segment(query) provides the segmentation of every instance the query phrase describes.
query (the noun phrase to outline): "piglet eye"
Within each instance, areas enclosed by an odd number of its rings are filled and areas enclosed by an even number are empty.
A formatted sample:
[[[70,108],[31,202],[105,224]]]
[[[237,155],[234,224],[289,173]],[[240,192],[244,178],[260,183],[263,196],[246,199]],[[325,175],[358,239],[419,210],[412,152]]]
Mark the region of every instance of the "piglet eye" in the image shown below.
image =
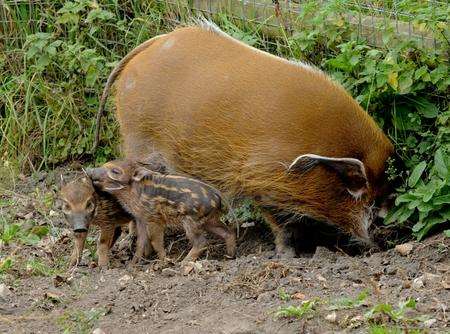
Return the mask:
[[[67,202],[63,202],[62,207],[62,211],[65,213],[69,213],[71,209],[70,206]]]
[[[111,172],[116,175],[120,175],[121,173],[121,171],[117,168],[112,168]]]

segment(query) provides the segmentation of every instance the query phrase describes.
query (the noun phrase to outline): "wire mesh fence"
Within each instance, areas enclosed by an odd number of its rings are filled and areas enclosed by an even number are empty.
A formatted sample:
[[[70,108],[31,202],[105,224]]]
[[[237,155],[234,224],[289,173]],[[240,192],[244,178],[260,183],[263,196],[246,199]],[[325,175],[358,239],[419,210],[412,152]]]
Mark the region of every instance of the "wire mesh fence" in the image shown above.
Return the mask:
[[[224,12],[236,19],[261,25],[271,28],[273,33],[278,28],[284,29],[285,33],[292,33],[301,27],[297,20],[300,16],[307,1],[297,0],[158,0],[171,6],[173,10],[181,11],[186,9],[196,16],[199,12],[210,17]],[[432,33],[421,26],[413,24],[416,16],[398,5],[402,1],[347,1],[339,4],[348,8],[344,19],[353,26],[359,37],[367,39],[368,43],[375,46],[383,46],[382,37],[384,31],[392,29],[397,36],[401,38],[416,40],[424,47],[436,47],[437,42]],[[434,7],[448,5],[441,1],[427,1],[428,6]],[[328,1],[322,0],[317,2],[317,6],[323,5]],[[334,20],[336,16],[330,15],[329,20]]]
[[[299,21],[306,2],[301,0],[153,0],[168,7],[172,14],[165,18],[173,22],[180,22],[183,15],[197,16],[200,14],[206,16],[213,16],[224,13],[231,18],[265,27],[265,32],[272,34],[280,34],[280,29],[285,33],[290,34],[300,29],[304,29]],[[395,0],[391,1],[364,1],[347,1],[339,3],[348,9],[343,19],[353,26],[358,36],[366,39],[368,43],[374,46],[383,46],[382,35],[388,28],[401,38],[417,40],[422,47],[435,48],[437,41],[432,32],[419,25],[414,24],[415,15],[400,5],[402,1]],[[54,6],[56,2],[51,0],[0,0],[0,41],[24,38],[18,35],[1,33],[18,22],[21,18],[16,12],[22,10],[25,5],[29,12],[27,17],[33,17],[33,12],[45,12],[45,7]],[[41,18],[34,18],[23,22],[34,32],[45,25],[45,20]],[[435,7],[449,5],[445,2],[429,0],[427,6]],[[317,6],[322,6],[326,4],[327,0],[317,1]],[[330,15],[329,20],[331,21],[336,19],[335,15]]]

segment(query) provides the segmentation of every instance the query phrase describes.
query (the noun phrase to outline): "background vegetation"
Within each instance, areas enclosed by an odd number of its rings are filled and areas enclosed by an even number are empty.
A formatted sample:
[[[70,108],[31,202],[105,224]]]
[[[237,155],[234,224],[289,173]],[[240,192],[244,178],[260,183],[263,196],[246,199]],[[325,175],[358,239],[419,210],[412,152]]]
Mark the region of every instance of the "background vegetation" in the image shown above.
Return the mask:
[[[297,29],[292,33],[284,32],[283,38],[275,38],[264,35],[261,25],[232,19],[225,14],[214,17],[215,22],[225,31],[248,44],[281,56],[310,62],[323,69],[344,85],[359,102],[373,116],[395,144],[398,156],[406,167],[398,170],[393,163],[388,173],[402,179],[395,207],[390,213],[385,223],[410,226],[413,234],[420,239],[436,227],[442,228],[450,218],[450,128],[449,89],[450,80],[448,63],[450,34],[448,28],[450,8],[446,2],[429,6],[428,1],[396,1],[397,8],[410,13],[412,24],[417,28],[432,33],[436,41],[434,48],[423,48],[416,40],[397,39],[393,26],[383,30],[383,47],[372,47],[346,20],[346,14],[359,11],[357,7],[348,7],[347,2],[334,0],[320,5],[315,1],[307,1],[302,12],[296,19],[304,29]],[[101,162],[117,154],[118,134],[113,113],[109,113],[102,130],[103,145],[93,158],[88,155],[93,142],[94,120],[100,94],[109,72],[126,53],[141,42],[157,34],[173,29],[174,13],[160,1],[103,0],[99,1],[84,0],[56,1],[2,3],[0,34],[0,152],[4,168],[26,172],[52,168],[56,165],[75,159],[86,158]]]

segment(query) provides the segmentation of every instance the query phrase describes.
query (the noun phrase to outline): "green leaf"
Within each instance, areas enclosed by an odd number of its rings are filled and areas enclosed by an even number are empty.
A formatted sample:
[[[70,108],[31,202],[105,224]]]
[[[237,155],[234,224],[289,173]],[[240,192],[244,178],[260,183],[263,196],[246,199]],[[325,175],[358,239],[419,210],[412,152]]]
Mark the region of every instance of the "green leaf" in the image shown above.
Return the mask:
[[[411,70],[410,72],[406,72],[401,74],[398,79],[398,87],[401,94],[405,94],[410,92],[410,87],[412,86],[413,82],[412,77],[413,73]]]
[[[414,209],[410,209],[406,206],[401,206],[395,211],[390,211],[386,217],[383,224],[387,225],[392,223],[395,222],[401,223],[405,221],[414,213]]]
[[[442,150],[439,148],[436,152],[434,158],[434,166],[440,177],[445,178],[446,178],[449,172],[449,167],[446,162],[446,157]]]
[[[416,233],[415,234],[418,240],[420,241],[425,236],[426,236],[431,229],[433,227],[446,221],[446,220],[441,217],[433,217],[435,218],[428,219],[425,224],[423,228],[422,228]]]
[[[31,232],[40,238],[44,237],[44,236],[48,235],[49,231],[49,230],[48,226],[34,226],[31,231]]]
[[[450,204],[450,194],[446,195],[444,195],[435,197],[432,202],[434,206],[445,204]]]
[[[415,103],[417,111],[426,118],[436,118],[439,113],[439,109],[434,104],[430,102],[426,99],[424,98],[418,97],[412,100],[415,102]]]
[[[422,161],[414,168],[408,180],[408,186],[410,187],[414,187],[417,183],[422,175],[427,165],[425,161]]]
[[[450,229],[446,229],[448,230],[444,230],[444,234],[446,237],[450,237]]]
[[[417,199],[417,198],[418,197],[411,193],[405,193],[407,194],[403,194],[397,197],[395,201],[395,205],[397,205],[397,206],[402,203],[412,202],[413,201]]]
[[[415,71],[415,75],[414,76],[415,80],[417,80],[424,76],[426,74],[428,69],[427,66],[423,66],[421,67]]]

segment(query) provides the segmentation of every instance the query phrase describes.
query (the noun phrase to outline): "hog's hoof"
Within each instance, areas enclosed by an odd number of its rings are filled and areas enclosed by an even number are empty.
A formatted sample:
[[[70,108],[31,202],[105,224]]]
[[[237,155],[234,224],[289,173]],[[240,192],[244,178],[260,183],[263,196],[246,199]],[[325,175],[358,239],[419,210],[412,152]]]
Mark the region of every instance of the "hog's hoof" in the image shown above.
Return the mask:
[[[236,257],[236,255],[235,254],[231,255],[225,254],[224,257],[224,259],[229,260],[235,259]]]
[[[276,251],[275,258],[282,259],[291,259],[295,257],[295,253],[294,249],[290,248],[284,248],[284,249]]]

